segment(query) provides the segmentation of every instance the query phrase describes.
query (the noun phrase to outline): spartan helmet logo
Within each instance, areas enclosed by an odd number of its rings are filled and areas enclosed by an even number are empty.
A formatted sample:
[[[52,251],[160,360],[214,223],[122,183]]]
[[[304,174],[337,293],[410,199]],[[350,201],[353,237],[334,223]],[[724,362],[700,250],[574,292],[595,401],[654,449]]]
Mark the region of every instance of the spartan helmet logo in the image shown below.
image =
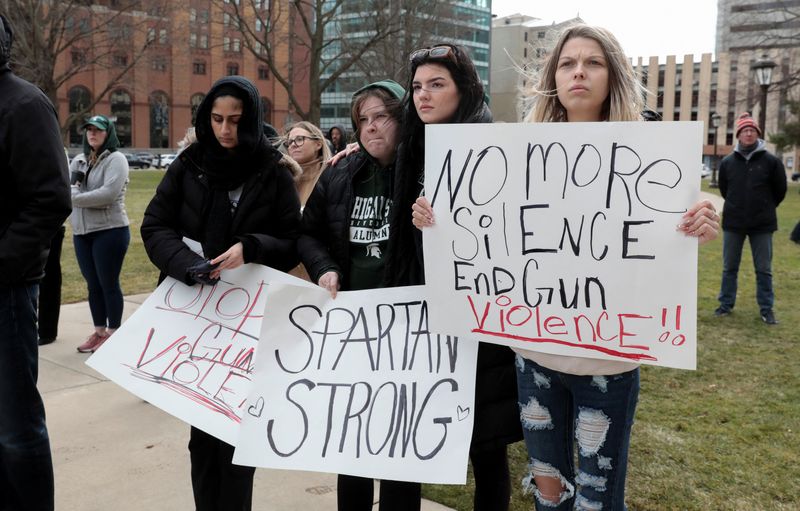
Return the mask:
[[[374,257],[380,259],[381,257],[381,251],[379,245],[376,243],[372,243],[366,246],[366,255],[372,257]]]

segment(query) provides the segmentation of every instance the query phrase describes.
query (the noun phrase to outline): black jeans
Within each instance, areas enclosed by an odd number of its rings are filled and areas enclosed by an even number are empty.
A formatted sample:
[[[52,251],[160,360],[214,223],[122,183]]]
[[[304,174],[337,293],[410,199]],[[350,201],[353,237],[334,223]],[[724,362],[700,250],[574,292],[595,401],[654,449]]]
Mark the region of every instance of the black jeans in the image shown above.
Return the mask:
[[[52,511],[54,507],[54,488],[53,467],[43,401],[37,389],[38,367],[38,347],[36,325],[37,284],[16,284],[12,285],[0,285],[0,510]]]
[[[374,489],[374,479],[340,474],[337,481],[337,502],[339,511],[371,511],[373,507]],[[383,480],[380,483],[380,498],[379,511],[420,511],[421,487],[420,483]]]
[[[50,250],[44,270],[45,274],[40,283],[39,290],[38,317],[38,334],[40,339],[51,340],[57,339],[61,300],[62,274],[60,262],[65,231],[65,226],[61,226],[52,239],[50,245]]]
[[[191,464],[191,477],[196,511],[251,511],[252,493],[255,468],[232,464],[234,447],[192,426],[189,445]]]

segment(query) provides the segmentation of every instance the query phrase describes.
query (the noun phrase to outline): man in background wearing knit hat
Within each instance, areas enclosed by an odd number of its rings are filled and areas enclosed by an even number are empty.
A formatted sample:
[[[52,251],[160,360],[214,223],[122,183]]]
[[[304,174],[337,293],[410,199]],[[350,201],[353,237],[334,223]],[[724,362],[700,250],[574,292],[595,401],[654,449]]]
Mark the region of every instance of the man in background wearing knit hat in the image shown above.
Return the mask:
[[[785,196],[787,189],[787,179],[782,161],[767,151],[760,128],[750,114],[744,113],[737,119],[735,133],[738,142],[733,152],[722,160],[719,169],[719,189],[725,201],[722,218],[723,240],[723,268],[720,292],[718,298],[720,305],[715,312],[717,317],[729,315],[734,307],[737,293],[737,278],[744,241],[748,236],[756,275],[756,297],[762,320],[769,325],[778,324],[773,311],[774,298],[771,267],[772,253],[772,233],[777,230],[776,209]]]

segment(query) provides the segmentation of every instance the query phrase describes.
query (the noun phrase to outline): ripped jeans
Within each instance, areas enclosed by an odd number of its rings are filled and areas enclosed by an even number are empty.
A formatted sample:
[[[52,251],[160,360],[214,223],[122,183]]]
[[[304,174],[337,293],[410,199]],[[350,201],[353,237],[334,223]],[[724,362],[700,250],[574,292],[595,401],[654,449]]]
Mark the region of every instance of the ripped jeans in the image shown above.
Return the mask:
[[[639,368],[625,373],[606,376],[577,376],[550,370],[517,355],[517,373],[520,414],[530,464],[528,475],[522,480],[525,490],[534,494],[537,510],[625,510],[624,496],[629,442],[639,390]],[[536,486],[534,476],[552,477],[561,480],[562,488],[560,495],[551,495],[547,500]],[[578,450],[578,471],[574,465],[576,443]]]

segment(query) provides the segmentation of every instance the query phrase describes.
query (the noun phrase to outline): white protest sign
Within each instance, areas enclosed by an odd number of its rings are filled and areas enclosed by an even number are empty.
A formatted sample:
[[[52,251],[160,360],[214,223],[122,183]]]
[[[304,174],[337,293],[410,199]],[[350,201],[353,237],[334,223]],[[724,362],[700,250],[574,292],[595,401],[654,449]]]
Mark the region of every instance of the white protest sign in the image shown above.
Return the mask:
[[[249,264],[236,269],[223,272],[222,279],[214,286],[195,285],[190,287],[171,278],[166,279],[122,326],[86,363],[125,389],[180,419],[230,444],[235,444],[246,398],[249,393],[258,338],[265,306],[266,282],[279,281],[310,285],[304,281],[265,266]]]
[[[428,313],[423,286],[340,292],[334,301],[323,289],[305,289],[272,282],[267,291],[268,308],[265,313],[253,384],[234,457],[234,463],[262,467],[330,472],[384,479],[440,483],[464,484],[473,422],[475,379],[478,342],[431,334],[428,328]]]
[[[432,330],[541,352],[694,369],[696,364],[696,286],[697,240],[675,231],[684,212],[698,200],[702,125],[696,122],[612,123],[608,122],[426,126],[425,195],[434,204],[435,226],[424,230],[425,271]]]

